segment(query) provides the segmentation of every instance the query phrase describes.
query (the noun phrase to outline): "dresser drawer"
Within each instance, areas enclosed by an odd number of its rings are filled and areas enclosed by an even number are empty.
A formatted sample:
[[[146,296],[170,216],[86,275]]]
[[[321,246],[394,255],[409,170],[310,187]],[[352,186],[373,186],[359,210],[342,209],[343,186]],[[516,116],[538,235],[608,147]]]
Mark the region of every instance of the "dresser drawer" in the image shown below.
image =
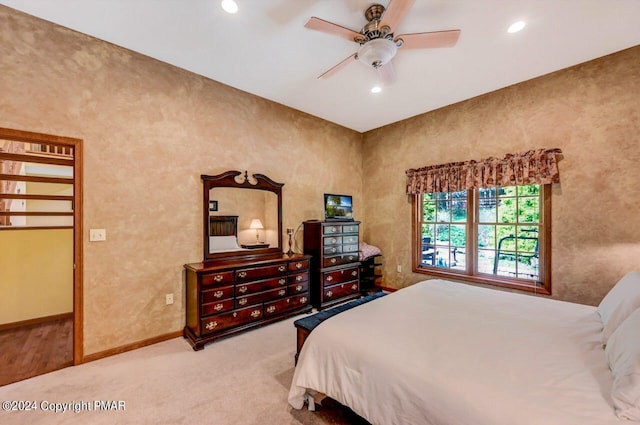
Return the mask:
[[[325,257],[322,259],[323,267],[330,267],[336,265],[345,264],[350,263],[357,262],[359,257],[357,253],[353,253],[351,254],[347,254],[331,256]]]
[[[202,290],[201,297],[202,303],[208,303],[218,301],[229,298],[232,298],[234,294],[234,285],[229,285],[231,286],[220,287],[213,289]]]
[[[338,225],[330,225],[332,226],[327,226],[323,227],[323,234],[328,235],[339,233],[343,232],[342,231],[342,226]]]
[[[359,292],[359,286],[358,281],[352,281],[323,288],[323,296],[324,302],[326,302],[348,296],[353,294]]]
[[[346,244],[342,246],[342,249],[343,253],[347,254],[348,253],[357,253],[359,249],[359,248],[358,244],[355,244],[347,245]]]
[[[299,283],[301,282],[308,281],[309,279],[309,272],[303,272],[305,273],[300,273],[293,275],[289,275],[288,278],[288,284],[291,285],[295,283]]]
[[[286,275],[281,277],[267,279],[251,282],[241,284],[237,284],[235,293],[236,297],[248,295],[268,290],[277,288],[284,287],[289,283]]]
[[[265,303],[264,308],[264,312],[265,316],[269,316],[278,314],[288,310],[290,310],[302,307],[308,305],[309,301],[309,297],[305,294],[303,295],[293,296],[280,300],[274,301],[269,303]]]
[[[284,287],[279,289],[274,289],[250,295],[238,297],[236,299],[236,308],[239,308],[252,305],[259,304],[266,301],[270,301],[279,298],[281,298],[287,295],[287,289],[288,288]]]
[[[358,235],[348,235],[350,236],[345,236],[342,238],[344,244],[358,244]]]
[[[309,287],[309,283],[308,281],[304,281],[300,283],[290,284],[288,287],[288,294],[290,295],[297,294],[308,291]]]
[[[216,314],[231,310],[234,308],[234,299],[228,299],[226,300],[220,301],[207,303],[203,303],[201,309],[201,316],[207,316],[212,314]]]
[[[326,245],[330,245],[341,244],[343,240],[342,236],[335,235],[337,236],[333,236],[325,237],[323,239],[323,244]]]
[[[298,261],[290,262],[288,265],[288,270],[291,271],[298,271],[307,270],[309,267],[309,260],[301,260],[303,261]]]
[[[273,265],[249,268],[244,268],[236,270],[236,282],[243,282],[256,279],[279,275],[285,273],[287,270],[287,263],[282,263]]]
[[[359,231],[359,226],[356,224],[352,224],[354,225],[346,225],[342,226],[342,232],[345,233],[358,233]]]
[[[340,254],[343,252],[342,245],[337,245],[333,246],[324,246],[323,249],[323,254],[325,255]]]
[[[227,271],[225,272],[211,273],[203,274],[201,279],[203,286],[222,285],[228,284],[234,282],[234,271]]]
[[[341,270],[337,270],[332,272],[323,273],[323,282],[325,286],[328,286],[340,283],[358,279],[359,271],[359,267],[352,267],[350,268],[346,268]]]
[[[217,315],[208,317],[201,320],[201,332],[205,334],[214,332],[252,322],[260,319],[263,315],[262,306],[255,306],[224,313]]]

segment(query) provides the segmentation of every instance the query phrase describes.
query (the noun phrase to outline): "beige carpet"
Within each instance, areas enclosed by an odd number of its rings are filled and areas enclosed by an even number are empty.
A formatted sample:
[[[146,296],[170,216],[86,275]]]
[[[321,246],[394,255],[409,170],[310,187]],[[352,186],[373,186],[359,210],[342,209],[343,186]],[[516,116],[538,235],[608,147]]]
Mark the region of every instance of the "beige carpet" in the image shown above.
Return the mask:
[[[0,401],[34,401],[38,410],[20,412],[0,410],[0,424],[208,424],[224,425],[229,424],[367,424],[347,409],[333,403],[327,403],[316,412],[292,409],[287,402],[288,389],[293,375],[296,334],[292,322],[301,316],[208,344],[203,351],[194,352],[184,339],[178,338],[129,352],[0,387]],[[77,408],[84,402],[93,408],[95,400],[114,402],[124,401],[125,411],[93,410],[59,412],[43,411],[42,407],[65,403]]]

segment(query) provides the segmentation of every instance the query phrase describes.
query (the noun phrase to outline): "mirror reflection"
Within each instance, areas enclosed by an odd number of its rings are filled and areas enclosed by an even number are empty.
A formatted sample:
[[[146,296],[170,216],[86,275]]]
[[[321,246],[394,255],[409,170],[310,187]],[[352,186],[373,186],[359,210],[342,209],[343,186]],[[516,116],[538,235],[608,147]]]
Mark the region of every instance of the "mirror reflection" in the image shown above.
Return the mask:
[[[278,248],[278,203],[277,195],[271,192],[257,189],[246,189],[227,187],[216,187],[209,191],[210,216],[209,225],[209,253],[226,252],[237,250],[251,249]]]

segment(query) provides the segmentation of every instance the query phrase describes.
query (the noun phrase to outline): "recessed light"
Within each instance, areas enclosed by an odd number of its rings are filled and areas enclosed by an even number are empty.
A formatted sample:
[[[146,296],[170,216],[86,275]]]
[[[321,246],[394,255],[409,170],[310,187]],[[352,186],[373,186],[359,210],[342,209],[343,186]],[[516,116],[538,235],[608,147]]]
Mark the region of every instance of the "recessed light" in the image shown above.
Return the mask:
[[[233,0],[224,0],[220,3],[222,7],[227,13],[234,14],[238,11],[238,7],[237,3]]]
[[[375,86],[371,88],[371,93],[380,93],[382,90],[383,89],[379,86]]]
[[[509,26],[508,31],[510,33],[515,33],[520,31],[525,27],[526,23],[523,21],[519,21],[515,22]]]

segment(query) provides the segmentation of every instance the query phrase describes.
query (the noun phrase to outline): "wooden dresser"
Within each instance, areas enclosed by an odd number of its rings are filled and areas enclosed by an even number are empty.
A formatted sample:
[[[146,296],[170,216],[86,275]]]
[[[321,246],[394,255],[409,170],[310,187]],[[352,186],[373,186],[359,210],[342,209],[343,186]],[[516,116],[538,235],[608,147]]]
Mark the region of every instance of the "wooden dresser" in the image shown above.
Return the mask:
[[[312,256],[311,271],[311,301],[314,307],[321,309],[360,296],[359,267],[359,221],[304,221],[304,253]]]
[[[267,258],[253,259],[222,259],[184,265],[186,276],[186,325],[183,333],[195,350],[200,350],[207,343],[221,337],[237,333],[311,310],[309,286],[310,266],[310,255],[274,255]]]

